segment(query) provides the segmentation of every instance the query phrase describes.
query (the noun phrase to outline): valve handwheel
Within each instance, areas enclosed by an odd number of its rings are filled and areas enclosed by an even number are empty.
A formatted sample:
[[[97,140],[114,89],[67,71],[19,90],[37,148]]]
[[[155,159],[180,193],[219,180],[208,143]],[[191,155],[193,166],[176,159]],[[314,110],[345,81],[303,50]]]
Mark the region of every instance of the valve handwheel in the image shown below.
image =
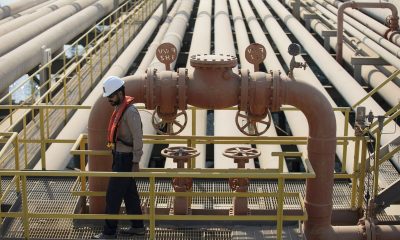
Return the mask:
[[[172,147],[166,148],[161,151],[162,156],[175,159],[187,159],[199,156],[200,152],[199,152],[194,148],[190,147],[179,146],[175,147]]]
[[[176,115],[174,117],[173,115],[173,120],[166,120],[160,117],[161,121],[158,121],[156,117],[157,112],[157,108],[153,113],[152,118],[152,124],[153,126],[159,134],[164,135],[176,135],[182,132],[185,127],[186,127],[188,118],[187,115],[186,111],[178,111]],[[178,121],[177,118],[181,116],[183,116],[183,124]],[[166,124],[166,131],[162,131],[161,128],[163,128]],[[178,127],[178,130],[174,131],[174,126]]]
[[[236,125],[239,130],[239,131],[248,136],[259,136],[263,134],[268,130],[271,125],[272,117],[270,111],[268,111],[266,118],[265,118],[260,121],[258,121],[250,120],[249,115],[245,113],[242,113],[242,111],[238,111],[235,118]],[[243,126],[239,126],[241,121],[245,121],[245,123]]]
[[[223,153],[223,155],[229,158],[240,159],[249,159],[258,157],[261,154],[260,151],[254,148],[246,147],[233,147],[226,149]]]

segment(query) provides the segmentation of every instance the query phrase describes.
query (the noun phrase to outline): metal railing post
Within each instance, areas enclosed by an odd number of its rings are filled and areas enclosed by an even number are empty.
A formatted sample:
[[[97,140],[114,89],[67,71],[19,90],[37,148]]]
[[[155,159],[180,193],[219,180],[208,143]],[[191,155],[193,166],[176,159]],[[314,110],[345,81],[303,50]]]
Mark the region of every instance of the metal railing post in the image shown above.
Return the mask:
[[[363,205],[363,201],[365,186],[366,166],[367,145],[367,140],[364,136],[361,141],[361,154],[360,171],[359,178],[358,201],[358,206],[356,207],[361,208]]]
[[[40,134],[41,154],[41,158],[42,170],[46,170],[46,140],[44,128],[44,115],[43,108],[41,108],[39,109],[40,121]]]
[[[285,179],[281,177],[279,177],[278,180],[278,188],[277,205],[278,203],[277,210],[277,240],[281,240],[282,239],[283,219],[283,215],[284,195],[284,185]],[[279,172],[282,173],[283,173],[283,167],[284,155],[279,155]]]
[[[381,134],[381,130],[379,126],[378,129],[376,136],[375,144],[374,163],[374,186],[373,193],[374,191],[374,196],[377,196],[379,191],[378,179],[379,177],[379,158],[380,150]]]
[[[344,173],[346,172],[347,154],[348,144],[349,143],[347,139],[344,140],[343,150],[342,165],[341,172]],[[344,132],[344,136],[347,137],[348,137],[348,132],[349,118],[349,114],[350,108],[347,108],[345,111],[345,117]]]
[[[155,239],[155,179],[152,175],[152,177],[150,177],[150,185],[149,189],[150,193],[149,199],[150,207],[150,229],[150,238],[151,240]]]
[[[27,176],[23,175],[22,178],[22,205],[23,217],[22,222],[23,220],[24,237],[25,239],[29,239],[29,234],[30,236],[29,229],[29,219],[28,208],[27,189]]]
[[[354,209],[355,207],[356,202],[357,186],[357,181],[360,174],[359,173],[359,167],[358,163],[359,159],[360,143],[360,139],[358,137],[355,141],[354,159],[353,166],[352,188],[351,201],[351,209]]]

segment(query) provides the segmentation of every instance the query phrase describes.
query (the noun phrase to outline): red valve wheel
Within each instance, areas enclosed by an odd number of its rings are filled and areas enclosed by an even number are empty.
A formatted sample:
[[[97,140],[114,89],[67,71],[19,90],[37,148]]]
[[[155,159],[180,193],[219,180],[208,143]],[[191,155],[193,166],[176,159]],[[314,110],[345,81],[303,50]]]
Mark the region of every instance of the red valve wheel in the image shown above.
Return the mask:
[[[271,125],[272,121],[272,116],[269,110],[265,118],[260,121],[255,121],[250,119],[249,115],[245,113],[242,113],[242,111],[238,111],[235,118],[236,125],[239,130],[239,131],[248,136],[259,136],[263,134],[268,130]],[[244,122],[242,121],[246,122],[242,126],[241,127],[240,122]]]
[[[238,159],[249,159],[258,157],[261,154],[260,151],[254,148],[246,147],[233,147],[226,149],[223,153],[223,155],[229,158]]]
[[[178,146],[176,147],[172,147],[166,148],[161,151],[161,155],[165,157],[176,159],[187,159],[199,156],[200,152],[198,152],[195,148],[182,146]]]

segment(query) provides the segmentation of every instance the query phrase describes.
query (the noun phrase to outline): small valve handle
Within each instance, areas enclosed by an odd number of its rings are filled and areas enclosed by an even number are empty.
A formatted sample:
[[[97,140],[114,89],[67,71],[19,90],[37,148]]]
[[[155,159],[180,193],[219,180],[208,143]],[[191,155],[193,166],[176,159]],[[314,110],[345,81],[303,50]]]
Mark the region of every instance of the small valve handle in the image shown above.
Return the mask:
[[[223,155],[229,158],[238,159],[250,159],[258,157],[261,154],[259,150],[255,148],[245,147],[233,147],[226,149],[223,153]]]
[[[184,160],[199,156],[200,152],[198,152],[195,148],[183,146],[178,146],[174,147],[165,148],[161,151],[161,155],[165,157],[176,159],[182,159]]]

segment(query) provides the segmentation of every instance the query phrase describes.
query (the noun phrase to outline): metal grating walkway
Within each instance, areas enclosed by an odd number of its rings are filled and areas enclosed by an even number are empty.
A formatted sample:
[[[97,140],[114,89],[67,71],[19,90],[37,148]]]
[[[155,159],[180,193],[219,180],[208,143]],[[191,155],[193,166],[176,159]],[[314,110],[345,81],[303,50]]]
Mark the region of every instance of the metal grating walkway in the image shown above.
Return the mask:
[[[191,227],[185,222],[184,227],[178,226],[164,226],[165,222],[157,221],[156,239],[276,239],[276,226],[257,226],[257,224],[250,226],[231,225],[218,227],[214,222],[212,226]],[[28,197],[29,211],[35,213],[73,213],[79,197],[71,195],[71,189],[76,179],[72,178],[28,178]],[[102,230],[102,226],[96,225],[75,226],[72,219],[30,219],[30,238],[35,239],[87,239]],[[193,209],[230,209],[232,206],[230,197],[208,198],[198,198],[193,198]],[[349,209],[351,187],[345,181],[335,182],[334,191],[334,209]],[[201,192],[210,191],[230,191],[227,180],[219,179],[211,181],[200,179],[193,183],[193,190]],[[3,239],[18,239],[23,238],[23,225],[21,217],[12,220],[5,231]],[[276,201],[271,198],[249,198],[249,209],[275,209]],[[267,191],[272,192],[277,190],[276,182],[268,180],[252,180],[249,191]],[[304,197],[305,185],[303,181],[286,181],[285,191],[301,192]],[[283,235],[285,239],[300,239],[297,225],[285,227]],[[172,191],[171,179],[161,179],[156,182],[157,186],[156,191]],[[156,199],[158,208],[167,208],[172,206],[172,197],[160,197]],[[299,208],[298,200],[286,198],[284,208],[290,210]],[[14,189],[6,195],[6,204],[12,204],[16,202],[17,196]],[[144,179],[137,179],[139,191],[148,190],[149,182]],[[2,191],[10,184],[10,179],[2,178]],[[143,237],[139,237],[134,239],[148,239],[148,233]],[[147,199],[142,198],[142,203],[146,203]]]

